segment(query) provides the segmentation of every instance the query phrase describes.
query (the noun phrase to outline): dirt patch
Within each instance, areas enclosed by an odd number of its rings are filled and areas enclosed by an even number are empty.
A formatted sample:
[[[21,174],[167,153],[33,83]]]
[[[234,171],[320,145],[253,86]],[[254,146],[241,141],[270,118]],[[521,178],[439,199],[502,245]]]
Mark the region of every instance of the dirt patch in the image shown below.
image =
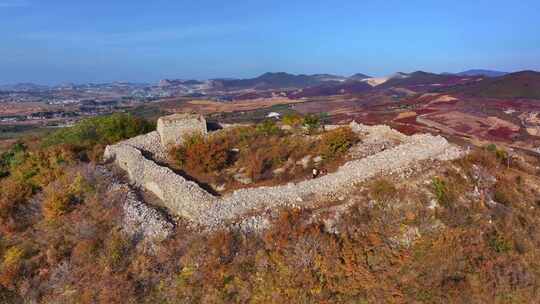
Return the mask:
[[[513,132],[518,132],[520,129],[520,127],[508,121],[498,118],[499,117],[489,116],[491,117],[487,117],[487,125],[491,126],[492,129],[502,128],[506,128],[512,131]]]
[[[413,111],[406,111],[408,112],[403,112],[399,113],[395,119],[395,120],[408,119],[406,118],[416,117],[417,115],[417,113]]]
[[[476,137],[482,139],[504,141],[510,141],[519,134],[520,127],[511,122],[494,116],[484,117],[456,111],[442,113],[430,114],[421,117],[423,118],[417,120],[429,126],[434,127],[448,134],[455,135]]]
[[[428,103],[429,105],[441,103],[447,103],[445,104],[451,103],[449,104],[455,103],[459,100],[458,99],[452,96],[448,95],[442,95],[433,100]]]
[[[513,138],[517,136],[516,132],[513,130],[507,127],[497,127],[499,128],[491,129],[487,132],[489,136],[491,136],[496,139],[501,140],[511,141]]]
[[[416,122],[417,114],[416,112],[402,112],[393,120],[401,124],[416,125],[418,125],[417,120]]]

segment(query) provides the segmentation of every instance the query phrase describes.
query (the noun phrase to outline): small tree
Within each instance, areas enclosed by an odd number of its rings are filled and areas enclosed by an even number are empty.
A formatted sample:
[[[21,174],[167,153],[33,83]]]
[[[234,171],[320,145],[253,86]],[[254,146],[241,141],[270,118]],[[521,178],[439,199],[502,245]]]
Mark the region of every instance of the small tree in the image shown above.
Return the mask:
[[[327,112],[321,112],[319,116],[321,126],[322,124],[323,130],[326,124],[330,123],[330,116]]]
[[[297,127],[301,125],[303,121],[303,119],[300,115],[296,114],[286,114],[283,118],[282,120],[283,124],[293,127]]]
[[[320,119],[318,116],[311,114],[304,117],[303,126],[307,128],[310,133],[311,133],[319,129],[320,125]]]
[[[277,135],[280,133],[280,129],[273,120],[266,120],[262,123],[257,125],[256,130],[257,132],[268,136],[271,135]]]

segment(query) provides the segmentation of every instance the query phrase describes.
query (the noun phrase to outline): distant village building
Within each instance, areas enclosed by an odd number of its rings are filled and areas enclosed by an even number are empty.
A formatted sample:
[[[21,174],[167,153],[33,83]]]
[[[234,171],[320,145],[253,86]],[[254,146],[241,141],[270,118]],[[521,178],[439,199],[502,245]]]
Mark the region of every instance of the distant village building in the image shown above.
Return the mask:
[[[267,116],[267,118],[271,118],[280,119],[281,114],[276,112],[270,112]]]

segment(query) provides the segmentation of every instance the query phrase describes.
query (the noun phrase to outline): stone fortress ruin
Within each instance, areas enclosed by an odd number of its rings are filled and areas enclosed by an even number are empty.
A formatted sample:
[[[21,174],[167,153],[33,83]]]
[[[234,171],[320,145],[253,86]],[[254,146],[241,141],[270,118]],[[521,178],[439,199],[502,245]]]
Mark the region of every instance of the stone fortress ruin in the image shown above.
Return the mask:
[[[209,134],[204,116],[196,114],[176,114],[158,119],[156,131],[105,147],[104,160],[112,161],[127,173],[130,183],[157,196],[171,213],[184,218],[196,225],[207,229],[211,229],[230,225],[238,225],[243,229],[258,231],[268,223],[264,217],[265,211],[281,207],[314,208],[319,201],[342,195],[352,189],[354,185],[381,174],[398,173],[407,170],[419,162],[430,160],[449,160],[461,157],[463,153],[458,147],[451,144],[443,137],[426,134],[407,136],[386,126],[367,126],[353,122],[349,125],[354,132],[361,133],[364,139],[357,148],[367,145],[384,147],[387,142],[397,143],[388,148],[383,148],[359,159],[347,162],[335,172],[318,178],[277,186],[240,189],[220,197],[207,192],[196,183],[188,180],[162,164],[167,160],[167,150],[171,145],[182,144],[185,136],[197,133],[204,135]]]

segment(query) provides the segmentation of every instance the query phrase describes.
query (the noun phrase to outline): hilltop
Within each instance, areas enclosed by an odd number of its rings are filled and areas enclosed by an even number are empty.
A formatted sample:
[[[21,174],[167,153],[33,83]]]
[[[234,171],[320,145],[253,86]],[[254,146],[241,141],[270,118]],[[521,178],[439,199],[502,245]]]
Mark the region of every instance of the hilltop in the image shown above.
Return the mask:
[[[472,298],[484,303],[500,298],[501,292],[521,303],[536,297],[537,285],[535,266],[540,256],[540,244],[533,232],[540,229],[537,201],[540,196],[537,172],[539,158],[493,145],[471,149],[430,134],[405,135],[386,126],[368,126],[356,123],[333,125],[323,122],[323,117],[291,115],[257,124],[208,124],[201,115],[185,114],[161,118],[157,125],[125,114],[94,118],[38,139],[24,139],[8,148],[0,157],[0,257],[0,298],[6,303],[37,302],[100,303],[183,302],[294,302],[301,298],[308,302],[462,302]],[[312,168],[326,169],[313,179]]]

